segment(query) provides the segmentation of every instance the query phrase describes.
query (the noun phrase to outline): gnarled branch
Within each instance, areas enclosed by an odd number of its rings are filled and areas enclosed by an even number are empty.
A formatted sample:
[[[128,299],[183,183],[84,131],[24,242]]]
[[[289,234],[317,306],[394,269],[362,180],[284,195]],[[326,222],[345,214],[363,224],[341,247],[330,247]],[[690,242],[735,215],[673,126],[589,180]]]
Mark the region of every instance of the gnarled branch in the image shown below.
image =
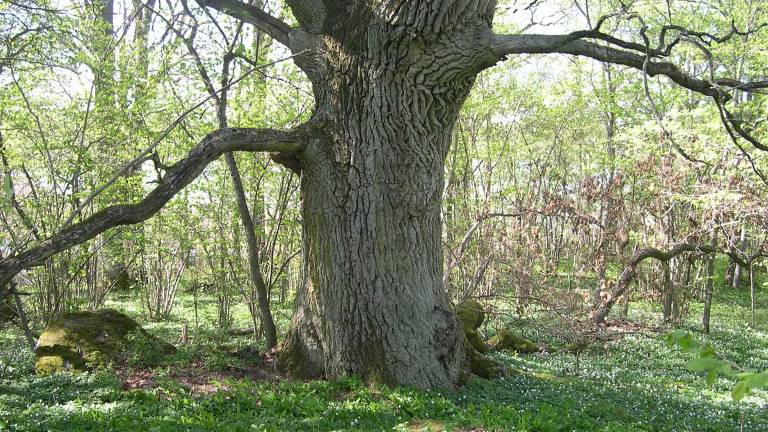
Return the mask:
[[[638,251],[631,257],[613,287],[594,309],[591,314],[594,321],[601,324],[608,315],[612,307],[621,296],[625,294],[630,284],[636,275],[638,266],[646,259],[653,258],[662,262],[666,262],[685,252],[712,253],[720,253],[730,256],[733,261],[744,267],[749,267],[752,262],[766,256],[765,252],[760,251],[750,256],[745,255],[737,249],[722,249],[715,246],[685,242],[676,245],[667,251],[651,247],[645,248]]]
[[[96,213],[79,223],[67,227],[39,244],[17,255],[8,257],[0,262],[0,298],[4,295],[3,289],[12,278],[21,271],[41,264],[49,257],[93,238],[107,230],[117,226],[135,224],[145,221],[160,210],[169,200],[198,176],[208,164],[224,153],[235,151],[276,151],[288,153],[296,153],[302,150],[308,138],[314,134],[317,126],[309,123],[288,131],[264,129],[230,128],[212,132],[205,137],[189,152],[185,158],[170,166],[157,187],[153,190],[139,203],[111,206]]]
[[[494,35],[490,46],[495,55],[503,57],[509,54],[529,54],[560,53],[588,57],[604,62],[628,66],[643,71],[646,56],[629,51],[615,48],[580,39],[579,36],[567,35],[522,34],[518,35]],[[695,92],[721,100],[728,100],[730,96],[708,81],[691,76],[672,63],[663,61],[651,61],[644,67],[649,76],[664,75],[679,85]],[[736,80],[723,80],[720,85],[737,88],[754,90],[768,87],[768,83],[743,83]]]
[[[597,30],[584,30],[562,35],[525,34],[513,35],[492,35],[490,49],[496,57],[502,58],[510,54],[531,54],[560,53],[587,57],[603,62],[623,65],[637,69],[649,76],[664,75],[680,86],[703,95],[711,97],[720,105],[732,98],[728,91],[737,90],[745,92],[756,92],[768,88],[768,81],[743,82],[735,79],[710,77],[706,79],[697,78],[685,72],[672,62],[652,60],[669,55],[669,47],[664,51],[651,48],[643,29],[642,34],[646,41],[646,45],[627,42],[602,33]],[[765,151],[767,147],[746,131],[731,115],[723,121],[726,127],[732,128],[739,136],[748,141],[757,148]],[[585,39],[600,39],[608,44],[602,45]]]

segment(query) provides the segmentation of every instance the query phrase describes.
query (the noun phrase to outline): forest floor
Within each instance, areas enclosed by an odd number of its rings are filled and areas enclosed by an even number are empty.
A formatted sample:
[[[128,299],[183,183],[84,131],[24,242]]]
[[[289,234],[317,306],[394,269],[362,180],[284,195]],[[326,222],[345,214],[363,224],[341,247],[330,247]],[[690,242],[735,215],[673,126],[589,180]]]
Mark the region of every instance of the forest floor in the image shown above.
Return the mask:
[[[664,332],[638,331],[601,346],[590,347],[581,357],[579,372],[575,370],[574,356],[566,353],[498,354],[496,358],[520,371],[508,377],[494,380],[475,380],[456,391],[419,391],[403,388],[369,388],[355,380],[298,382],[277,377],[269,361],[252,354],[260,350],[251,337],[222,335],[210,330],[216,318],[216,299],[204,297],[198,302],[198,329],[189,331],[193,339],[170,358],[157,360],[149,353],[138,354],[127,368],[39,377],[33,374],[33,359],[19,333],[11,331],[0,332],[0,431],[314,431],[339,430],[574,431],[768,431],[768,391],[756,391],[737,404],[728,395],[733,382],[721,379],[710,389],[701,375],[686,370],[685,364],[691,355],[667,346],[660,337]],[[705,336],[695,331],[701,305],[692,304],[690,327],[698,339],[711,342],[722,357],[749,368],[768,370],[768,315],[765,304],[760,304],[755,327],[750,327],[749,293],[722,292],[714,309],[712,335]],[[148,330],[178,345],[183,316],[194,329],[193,300],[185,295],[170,321],[154,323],[142,322]],[[658,311],[647,304],[637,303],[630,310],[630,321],[640,324],[658,323]],[[108,304],[138,318],[137,299],[128,296],[111,298]],[[234,327],[248,325],[244,310],[236,309]],[[287,323],[287,309],[276,312],[283,328]]]

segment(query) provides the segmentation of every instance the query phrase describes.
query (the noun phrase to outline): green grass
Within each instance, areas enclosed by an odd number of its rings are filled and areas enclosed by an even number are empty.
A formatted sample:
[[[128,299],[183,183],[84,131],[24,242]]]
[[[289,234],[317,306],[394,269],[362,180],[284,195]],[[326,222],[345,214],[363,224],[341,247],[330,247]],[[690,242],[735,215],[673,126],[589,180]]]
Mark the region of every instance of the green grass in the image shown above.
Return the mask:
[[[18,334],[11,332],[0,333],[0,361],[7,365],[0,381],[0,431],[211,431],[442,430],[578,431],[738,431],[741,423],[744,431],[768,431],[768,391],[757,391],[736,405],[727,395],[733,383],[722,379],[709,389],[701,376],[684,368],[689,355],[668,347],[656,335],[632,335],[602,347],[591,348],[582,356],[579,376],[574,375],[574,358],[568,354],[498,355],[497,359],[523,372],[495,381],[476,380],[456,391],[420,391],[404,388],[369,388],[354,379],[307,382],[228,379],[215,383],[219,391],[200,393],[173,378],[173,370],[186,367],[229,370],[254,366],[250,360],[230,354],[255,343],[247,337],[236,338],[219,336],[209,325],[215,320],[215,307],[208,297],[199,304],[202,324],[193,343],[154,369],[156,388],[123,391],[121,379],[111,370],[41,377],[32,374],[32,360]],[[749,315],[748,293],[718,292],[718,298],[725,299],[713,309],[713,331],[710,336],[696,335],[700,339],[710,341],[725,358],[751,368],[768,369],[768,318],[764,309],[759,311],[754,329],[746,325]],[[183,297],[171,322],[145,323],[148,329],[175,343],[183,321],[192,322],[191,298]],[[638,320],[657,319],[654,307],[641,304],[632,307],[631,318]],[[128,307],[130,298],[112,299],[109,306],[120,308],[139,318],[140,310]],[[245,326],[249,321],[244,309],[235,310],[235,326]],[[693,305],[688,327],[696,329],[700,305]],[[277,314],[283,331],[287,325],[286,315]]]

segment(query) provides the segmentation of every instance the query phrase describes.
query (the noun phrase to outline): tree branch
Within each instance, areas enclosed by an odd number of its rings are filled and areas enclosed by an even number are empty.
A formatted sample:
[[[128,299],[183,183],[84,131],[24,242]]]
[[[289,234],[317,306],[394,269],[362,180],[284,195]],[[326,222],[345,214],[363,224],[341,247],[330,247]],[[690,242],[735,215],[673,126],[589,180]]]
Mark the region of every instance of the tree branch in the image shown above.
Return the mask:
[[[581,39],[581,32],[565,35],[522,34],[518,35],[493,35],[490,48],[497,57],[502,58],[510,54],[531,54],[560,53],[587,57],[604,62],[624,65],[643,71],[646,56],[633,52],[599,44]],[[644,69],[649,76],[665,75],[679,85],[695,92],[721,100],[729,100],[731,96],[708,81],[691,76],[684,72],[677,66],[669,62],[659,61],[649,61]],[[718,82],[721,86],[731,88],[738,88],[743,91],[753,91],[764,88],[768,88],[768,81],[751,83],[745,83],[730,79],[725,79]]]
[[[283,45],[289,48],[289,34],[292,29],[289,25],[256,7],[237,0],[195,0],[203,7],[209,7],[253,25]]]
[[[186,110],[171,123],[153,142],[150,146],[146,148],[138,155],[130,161],[125,164],[106,182],[101,185],[96,189],[84,200],[80,204],[70,215],[63,225],[62,229],[70,225],[74,220],[77,215],[91,203],[94,199],[122,176],[132,169],[146,160],[146,156],[151,154],[163,141],[187,116],[210,100],[215,97],[210,94],[208,96]],[[301,52],[285,57],[279,60],[251,68],[229,83],[216,91],[217,95],[225,91],[246,78],[254,72],[301,55],[304,52]]]
[[[750,256],[745,255],[737,249],[730,248],[722,249],[715,246],[685,242],[676,245],[667,252],[656,248],[650,247],[639,250],[632,256],[617,280],[613,288],[600,302],[591,313],[593,321],[601,324],[607,316],[611,308],[620,297],[625,294],[630,284],[636,275],[638,266],[646,259],[651,258],[664,262],[668,261],[685,252],[711,253],[728,255],[732,260],[747,269],[754,261],[766,256],[766,252],[760,251]]]
[[[301,152],[307,139],[315,133],[317,125],[306,124],[289,131],[280,131],[268,129],[229,128],[210,133],[182,159],[169,168],[157,187],[138,203],[112,206],[99,211],[81,222],[64,229],[31,249],[0,261],[0,287],[4,287],[20,271],[42,264],[48,257],[89,240],[113,227],[139,223],[149,218],[160,210],[172,197],[196,178],[208,164],[224,153],[235,151],[275,151],[291,153]],[[4,295],[3,288],[0,288],[0,298]]]

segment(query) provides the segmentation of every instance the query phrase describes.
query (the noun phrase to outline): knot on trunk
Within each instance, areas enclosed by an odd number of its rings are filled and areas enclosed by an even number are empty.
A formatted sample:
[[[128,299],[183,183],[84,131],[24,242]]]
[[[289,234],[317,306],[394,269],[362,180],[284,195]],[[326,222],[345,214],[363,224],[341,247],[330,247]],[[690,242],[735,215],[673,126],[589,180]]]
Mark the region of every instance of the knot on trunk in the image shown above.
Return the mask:
[[[291,153],[277,152],[270,153],[270,157],[272,161],[285,167],[289,169],[296,174],[299,175],[303,169],[303,165],[300,159],[296,155]]]

